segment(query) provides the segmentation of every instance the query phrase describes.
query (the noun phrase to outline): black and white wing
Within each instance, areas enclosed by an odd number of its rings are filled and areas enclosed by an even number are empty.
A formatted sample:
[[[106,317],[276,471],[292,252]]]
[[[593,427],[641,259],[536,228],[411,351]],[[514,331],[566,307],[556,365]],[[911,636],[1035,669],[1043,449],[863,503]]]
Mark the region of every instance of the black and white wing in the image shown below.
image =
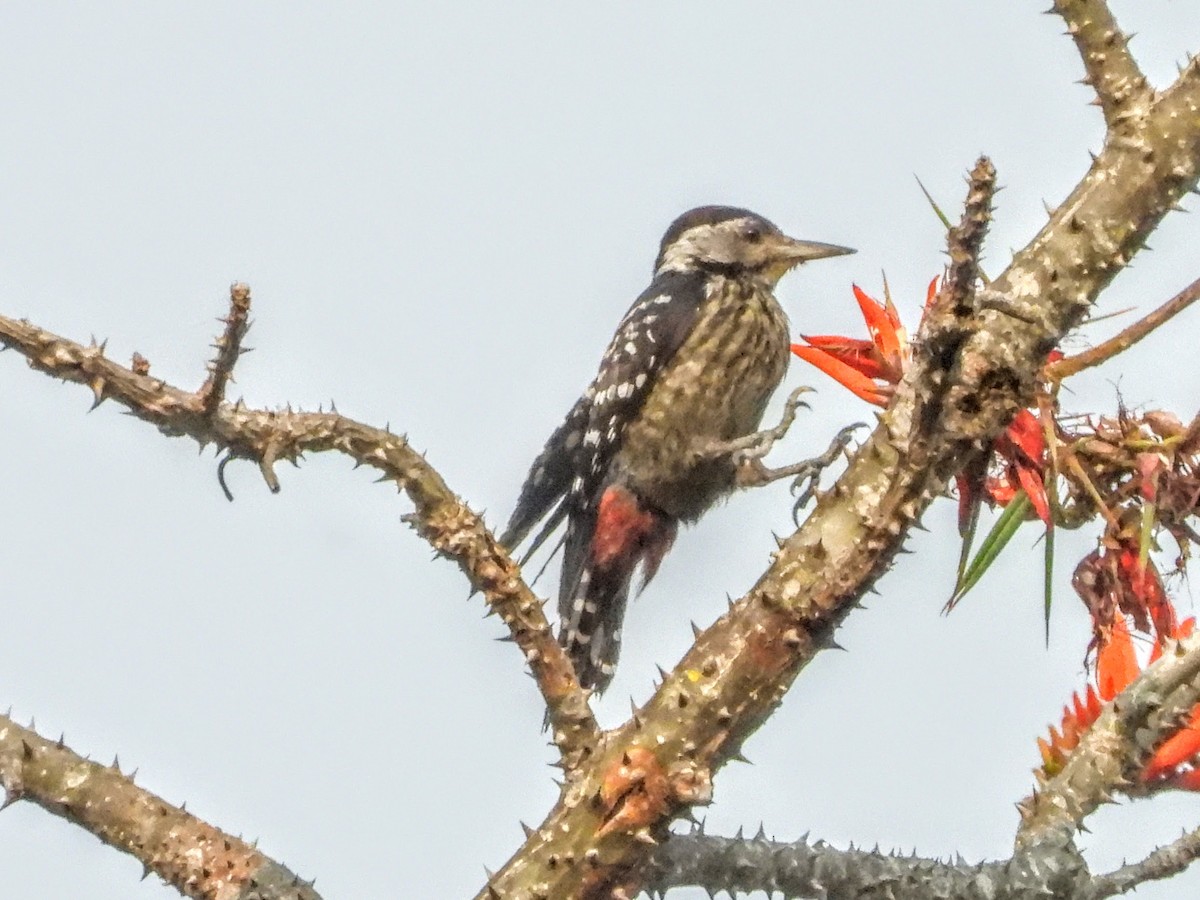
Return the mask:
[[[522,487],[516,507],[499,541],[511,550],[523,542],[532,528],[550,512],[550,519],[534,541],[526,554],[533,554],[566,515],[566,507],[563,502],[575,473],[573,460],[587,427],[589,406],[586,393],[574,405],[564,421],[552,434],[541,453],[535,460]]]
[[[549,517],[530,548],[530,553],[543,543],[567,515],[586,520],[588,507],[594,504],[612,458],[619,449],[624,427],[638,414],[657,377],[690,333],[705,297],[706,276],[698,272],[666,272],[656,278],[627,311],[602,358],[598,374],[553,434],[531,467],[513,513],[499,541],[511,549],[522,542],[540,520]],[[591,535],[585,520],[570,528],[577,544],[584,534]],[[563,576],[572,558],[570,534]]]
[[[559,595],[561,605],[578,594],[580,578],[587,569],[589,546],[594,532],[599,502],[610,473],[610,465],[621,447],[625,428],[638,416],[657,379],[690,334],[705,298],[706,277],[700,272],[670,273],[659,276],[627,312],[602,360],[599,373],[584,396],[588,401],[588,419],[574,462],[574,473],[563,504],[569,517]]]

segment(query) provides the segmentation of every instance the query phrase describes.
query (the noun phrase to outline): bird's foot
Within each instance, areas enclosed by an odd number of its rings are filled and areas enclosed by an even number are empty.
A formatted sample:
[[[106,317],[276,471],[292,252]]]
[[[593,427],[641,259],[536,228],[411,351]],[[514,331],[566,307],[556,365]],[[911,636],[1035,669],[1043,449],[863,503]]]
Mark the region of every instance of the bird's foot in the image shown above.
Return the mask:
[[[698,455],[704,459],[717,459],[728,458],[732,460],[739,472],[749,464],[758,461],[773,449],[774,445],[784,437],[794,422],[797,411],[802,406],[808,409],[808,404],[800,399],[804,394],[813,391],[810,387],[800,386],[793,390],[785,402],[783,414],[778,425],[737,438],[725,441],[711,441],[701,448]],[[754,481],[743,485],[739,479],[738,486],[753,486]],[[759,467],[765,469],[760,462]]]
[[[799,513],[813,497],[819,485],[820,477],[826,468],[834,464],[845,451],[857,429],[864,427],[864,423],[855,423],[840,430],[831,442],[825,452],[816,457],[776,468],[767,467],[758,457],[749,458],[740,463],[737,473],[737,483],[739,487],[753,487],[765,485],[786,478],[793,478],[791,489],[793,494],[800,492],[793,508],[793,518],[798,519]]]

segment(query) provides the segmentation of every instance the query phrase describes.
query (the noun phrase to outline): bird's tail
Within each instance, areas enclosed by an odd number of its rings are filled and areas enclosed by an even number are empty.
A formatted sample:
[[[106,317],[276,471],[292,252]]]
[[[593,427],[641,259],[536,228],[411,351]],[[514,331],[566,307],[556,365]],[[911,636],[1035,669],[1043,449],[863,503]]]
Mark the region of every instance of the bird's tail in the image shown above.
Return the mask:
[[[597,505],[579,517],[572,517],[568,532],[559,600],[560,623],[559,640],[571,658],[582,685],[602,692],[611,680],[620,650],[621,626],[634,572],[641,565],[643,587],[651,580],[676,536],[677,521],[641,500],[627,488],[613,484],[604,490]]]

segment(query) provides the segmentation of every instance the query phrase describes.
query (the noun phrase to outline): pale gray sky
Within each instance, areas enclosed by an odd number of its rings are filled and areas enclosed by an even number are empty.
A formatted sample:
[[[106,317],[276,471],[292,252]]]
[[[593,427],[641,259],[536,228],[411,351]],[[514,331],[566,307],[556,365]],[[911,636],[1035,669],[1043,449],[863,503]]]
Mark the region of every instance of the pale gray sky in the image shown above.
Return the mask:
[[[882,268],[912,325],[927,281],[941,269],[942,233],[912,179],[915,172],[950,211],[961,201],[964,173],[981,151],[992,155],[1003,183],[987,263],[998,271],[1082,174],[1103,133],[1072,45],[1038,2],[679,3],[652,4],[8,4],[1,10],[0,309],[79,339],[104,336],[117,359],[139,350],[175,384],[196,386],[232,279],[253,284],[255,324],[236,385],[250,404],[315,406],[334,398],[343,413],[407,432],[458,491],[497,524],[507,515],[530,460],[592,373],[615,322],[646,282],[661,231],[683,209],[709,201],[750,206],[799,237],[855,245],[860,254],[790,275],[779,292],[798,332],[858,332],[850,281],[877,291]],[[537,698],[515,652],[458,575],[398,521],[408,505],[339,458],[310,458],[272,497],[250,465],[230,466],[233,505],[217,489],[214,458],[105,407],[87,416],[90,394],[32,373],[14,353],[0,357],[0,459],[7,477],[0,520],[5,605],[0,700],[79,751],[139,768],[139,782],[228,830],[254,837],[334,899],[470,896],[521,842],[518,819],[537,823],[555,798]],[[953,617],[940,617],[957,553],[952,503],[939,503],[875,599],[839,633],[848,652],[821,656],[745,751],[756,764],[722,771],[708,819],[716,831],[764,823],[768,832],[979,858],[1007,855],[1043,729],[1082,681],[1087,621],[1066,580],[1093,535],[1064,535],[1049,652],[1041,644],[1039,561],[1031,528]],[[622,667],[598,714],[611,725],[648,694],[656,661],[670,667],[690,641],[689,619],[707,623],[753,580],[790,517],[786,486],[736,498],[681,537],[654,584],[629,611]],[[0,897],[110,900],[177,896],[90,836],[26,803],[0,815]],[[1195,312],[1123,363],[1080,382],[1072,406],[1112,409],[1116,380],[1129,404],[1155,402],[1190,416],[1200,393]],[[1084,841],[1098,870],[1137,856],[1200,821],[1200,797],[1179,796],[1103,812]],[[1195,277],[1196,217],[1175,215],[1102,300],[1102,311],[1159,303]],[[1200,4],[1192,0],[1116,3],[1144,66],[1162,84],[1200,40]],[[871,410],[798,362],[786,382],[821,388],[779,461],[812,455],[838,427]],[[1180,897],[1200,886],[1195,874],[1138,896]],[[1119,326],[1107,321],[1086,332],[1098,340]]]

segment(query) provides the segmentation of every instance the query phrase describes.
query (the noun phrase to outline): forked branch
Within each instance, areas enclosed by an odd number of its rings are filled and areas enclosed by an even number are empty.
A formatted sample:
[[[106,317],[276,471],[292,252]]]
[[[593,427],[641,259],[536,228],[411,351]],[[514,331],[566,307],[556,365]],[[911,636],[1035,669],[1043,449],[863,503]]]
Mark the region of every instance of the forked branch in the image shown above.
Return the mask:
[[[102,387],[98,397],[112,400],[169,435],[187,435],[203,445],[214,444],[231,458],[256,460],[272,489],[279,489],[272,465],[279,461],[297,461],[304,452],[337,451],[381,472],[384,479],[394,481],[416,506],[408,521],[439,553],[456,561],[470,582],[505,623],[532,672],[546,702],[553,735],[568,770],[589,755],[599,730],[570,662],[553,637],[540,602],[525,583],[518,568],[477,515],[451,491],[433,467],[401,436],[357,422],[335,412],[274,411],[250,409],[241,404],[215,403],[230,375],[249,309],[249,290],[235,285],[225,336],[218,343],[219,354],[202,389],[194,394],[106,358],[102,346],[84,346],[25,322],[0,316],[0,342],[26,356],[31,367],[63,380]]]

